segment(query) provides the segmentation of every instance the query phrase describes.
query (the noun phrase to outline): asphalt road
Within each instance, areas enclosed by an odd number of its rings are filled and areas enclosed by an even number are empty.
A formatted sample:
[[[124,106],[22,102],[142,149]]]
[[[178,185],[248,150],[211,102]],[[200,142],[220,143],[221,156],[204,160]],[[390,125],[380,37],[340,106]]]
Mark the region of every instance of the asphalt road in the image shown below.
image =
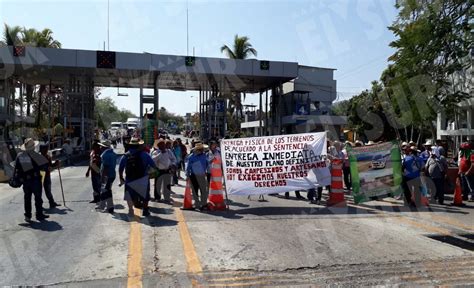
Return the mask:
[[[23,223],[23,202],[21,189],[10,189],[7,184],[0,184],[0,285],[43,285],[77,287],[174,287],[205,286],[209,287],[315,285],[337,284],[342,285],[388,285],[392,284],[429,285],[474,284],[474,206],[471,202],[464,208],[434,205],[427,209],[410,210],[401,206],[401,202],[390,198],[383,201],[373,201],[359,206],[353,204],[349,195],[347,208],[328,208],[292,198],[288,200],[281,197],[265,196],[266,201],[259,202],[257,197],[230,197],[230,211],[218,212],[181,211],[178,207],[182,199],[185,182],[173,187],[175,204],[152,203],[152,217],[128,220],[126,204],[123,200],[123,188],[118,188],[118,180],[114,186],[115,215],[96,212],[93,205],[88,203],[92,197],[90,179],[85,178],[86,166],[75,166],[61,170],[67,207],[46,211],[51,216],[46,222]],[[57,172],[53,172],[53,192],[58,202],[62,201]],[[452,240],[449,244],[429,237],[437,236]]]

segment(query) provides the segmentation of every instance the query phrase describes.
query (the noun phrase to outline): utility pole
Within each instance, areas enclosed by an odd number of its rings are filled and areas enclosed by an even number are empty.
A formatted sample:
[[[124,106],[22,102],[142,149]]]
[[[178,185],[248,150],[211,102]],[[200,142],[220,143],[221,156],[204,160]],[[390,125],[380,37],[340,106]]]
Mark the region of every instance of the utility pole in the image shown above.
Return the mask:
[[[188,1],[186,1],[186,26],[187,42],[187,52],[186,56],[189,56],[189,29],[188,8]]]
[[[110,16],[110,0],[108,0],[107,5],[107,38],[108,46],[107,50],[110,51],[110,40],[109,36],[110,36],[109,30],[110,26],[110,20],[109,22]]]

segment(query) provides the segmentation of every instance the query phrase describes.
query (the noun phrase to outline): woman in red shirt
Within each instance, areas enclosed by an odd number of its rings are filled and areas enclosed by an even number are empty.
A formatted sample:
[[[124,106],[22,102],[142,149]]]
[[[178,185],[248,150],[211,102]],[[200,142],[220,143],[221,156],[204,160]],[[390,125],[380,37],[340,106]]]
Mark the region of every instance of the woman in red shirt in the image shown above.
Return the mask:
[[[471,198],[468,201],[474,201],[474,164],[473,166],[474,158],[474,154],[472,154],[472,148],[470,144],[466,142],[466,143],[461,144],[460,149],[459,171],[459,175],[461,179],[463,195],[463,200],[467,202],[469,194]]]

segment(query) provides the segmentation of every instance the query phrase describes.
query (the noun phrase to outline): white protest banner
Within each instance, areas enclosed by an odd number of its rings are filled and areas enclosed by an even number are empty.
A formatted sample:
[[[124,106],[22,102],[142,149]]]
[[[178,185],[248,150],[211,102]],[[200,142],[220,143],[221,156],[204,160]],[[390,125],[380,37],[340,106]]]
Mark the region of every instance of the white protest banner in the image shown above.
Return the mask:
[[[327,150],[326,137],[326,132],[315,133],[297,134],[221,140],[221,152],[223,164],[226,189],[229,195],[255,195],[277,193],[314,188],[320,186],[330,185],[331,179],[329,168],[326,161]]]

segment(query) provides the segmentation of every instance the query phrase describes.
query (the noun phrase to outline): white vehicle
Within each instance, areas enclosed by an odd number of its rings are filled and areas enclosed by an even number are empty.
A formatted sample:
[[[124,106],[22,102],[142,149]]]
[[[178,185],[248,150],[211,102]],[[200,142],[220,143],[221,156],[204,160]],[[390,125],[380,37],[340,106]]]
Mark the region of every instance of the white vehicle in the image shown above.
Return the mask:
[[[110,129],[111,130],[118,130],[123,129],[123,123],[121,122],[111,122]]]
[[[134,129],[139,128],[140,124],[140,119],[138,118],[128,118],[126,124],[125,122],[126,128],[127,129]]]

